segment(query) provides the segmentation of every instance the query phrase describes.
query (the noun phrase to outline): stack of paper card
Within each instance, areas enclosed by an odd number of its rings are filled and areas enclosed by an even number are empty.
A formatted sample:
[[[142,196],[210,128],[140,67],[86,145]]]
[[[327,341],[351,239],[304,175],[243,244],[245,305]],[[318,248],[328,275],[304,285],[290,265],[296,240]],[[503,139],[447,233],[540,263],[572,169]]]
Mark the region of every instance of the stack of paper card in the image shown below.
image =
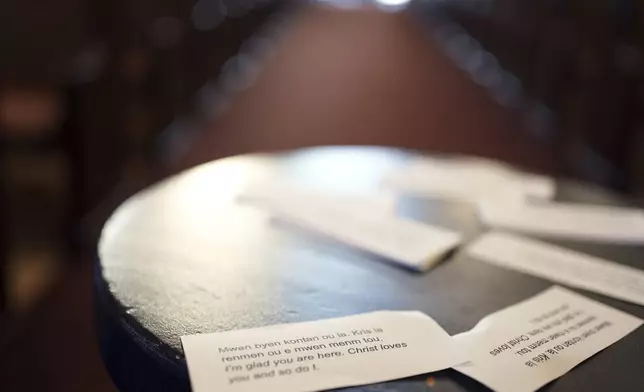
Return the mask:
[[[469,359],[455,341],[431,318],[419,312],[404,312],[382,311],[346,317],[205,335],[194,335],[181,338],[186,355],[192,385],[194,392],[219,391],[271,391],[294,392],[313,391],[374,383],[445,369],[463,363]]]
[[[383,179],[382,184],[384,188],[408,195],[432,197],[476,203],[481,222],[488,227],[515,231],[542,236],[571,239],[620,243],[644,243],[644,211],[640,209],[611,207],[571,203],[552,202],[555,192],[555,183],[552,178],[518,171],[509,166],[494,161],[472,158],[433,159],[422,158],[413,161],[409,164],[392,172]]]
[[[523,203],[527,199],[548,200],[554,197],[555,189],[555,183],[551,178],[519,171],[501,163],[483,159],[469,158],[435,159],[421,158],[413,161],[404,167],[393,171],[383,178],[382,187],[404,194],[441,198],[452,200],[479,203],[486,203],[493,202],[501,204],[516,203]]]
[[[451,367],[497,391],[530,392],[565,374],[583,361],[623,338],[642,324],[640,319],[560,287],[553,287],[531,298],[485,317],[471,330],[451,337],[430,317],[419,312],[382,311],[347,317],[182,338],[193,388],[197,392],[215,389],[234,392],[268,389],[296,392],[368,384],[430,372]],[[408,194],[445,198],[476,203],[482,222],[491,227],[547,236],[629,243],[644,242],[644,214],[641,210],[551,202],[555,191],[553,179],[520,172],[498,163],[476,159],[446,160],[421,159],[386,177],[382,183],[388,188]],[[257,205],[277,218],[350,246],[369,252],[416,270],[427,270],[461,242],[461,236],[455,232],[395,216],[395,200],[388,194],[333,194],[275,182],[252,184],[238,199]],[[475,259],[523,273],[644,306],[644,271],[517,235],[492,232],[484,234],[466,248],[465,253]]]
[[[533,275],[541,278],[579,288],[600,293],[644,306],[644,271],[578,252],[543,242],[511,234],[491,232],[480,237],[464,250],[467,254],[477,259],[502,267]]]
[[[303,228],[361,250],[381,256],[388,260],[415,270],[426,270],[442,259],[444,255],[460,243],[462,235],[449,230],[398,217],[378,199],[356,196],[328,195],[308,189],[304,190],[293,187],[286,188],[282,187],[275,188],[256,184],[241,195],[239,200],[256,203],[267,209],[275,216]]]
[[[376,383],[440,370],[452,367],[497,391],[530,392],[563,375],[588,358],[623,338],[642,324],[640,319],[559,287],[554,287],[527,300],[487,316],[470,331],[451,337],[430,316],[414,311],[381,311],[339,318],[181,337],[194,392],[217,391],[240,392],[262,390],[278,390],[286,392],[303,392]]]
[[[644,243],[644,212],[640,209],[566,203],[520,204],[499,205],[491,203],[479,206],[479,216],[483,223],[489,227],[515,231],[542,236],[580,240],[587,240],[618,243]]]
[[[531,392],[563,375],[588,358],[623,338],[642,324],[640,319],[562,288],[554,287],[530,299],[487,316],[469,331],[454,337],[468,353],[470,362],[454,367],[456,370],[473,378],[498,392]]]

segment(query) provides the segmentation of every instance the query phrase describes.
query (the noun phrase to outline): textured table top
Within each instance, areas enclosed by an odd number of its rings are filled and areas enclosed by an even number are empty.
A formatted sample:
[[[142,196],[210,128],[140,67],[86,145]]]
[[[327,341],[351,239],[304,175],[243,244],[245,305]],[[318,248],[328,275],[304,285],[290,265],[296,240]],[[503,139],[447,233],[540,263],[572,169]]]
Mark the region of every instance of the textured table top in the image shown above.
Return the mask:
[[[178,366],[185,366],[179,336],[341,316],[382,309],[415,309],[429,314],[451,334],[468,330],[485,315],[527,298],[550,286],[551,282],[493,266],[467,257],[458,252],[427,273],[417,273],[375,260],[369,256],[298,231],[270,224],[268,213],[256,207],[236,204],[234,198],[249,182],[274,178],[329,191],[358,192],[375,192],[383,175],[413,157],[412,153],[394,149],[338,147],[302,150],[284,154],[239,156],[207,163],[164,181],[131,198],[120,207],[105,225],[99,247],[99,283],[115,305],[121,322],[136,331],[137,339],[154,348],[151,352]],[[581,390],[641,390],[639,373],[644,355],[644,330],[639,329],[547,387],[554,391]],[[483,231],[470,205],[401,197],[396,206],[398,214],[458,230],[471,239]],[[556,241],[566,246],[642,269],[643,247]],[[618,200],[600,189],[565,182],[558,184],[557,199],[617,205]],[[485,390],[479,384],[453,371],[439,372],[431,389],[440,391]],[[357,388],[363,390],[427,390],[426,376]],[[644,317],[644,308],[584,291],[587,296],[637,316]]]

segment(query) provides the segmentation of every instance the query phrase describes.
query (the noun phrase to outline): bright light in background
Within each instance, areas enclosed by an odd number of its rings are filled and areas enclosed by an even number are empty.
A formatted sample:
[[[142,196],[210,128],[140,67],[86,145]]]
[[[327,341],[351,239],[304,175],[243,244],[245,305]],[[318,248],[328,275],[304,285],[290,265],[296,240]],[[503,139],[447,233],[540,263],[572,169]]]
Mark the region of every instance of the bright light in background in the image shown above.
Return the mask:
[[[406,8],[411,1],[412,0],[316,0],[315,2],[329,5],[335,8],[346,9],[355,9],[376,6],[382,10],[390,12],[398,11]]]
[[[387,11],[396,11],[401,10],[407,7],[411,0],[375,0],[375,2],[379,7],[380,8]]]
[[[375,0],[379,3],[385,5],[395,6],[399,6],[404,5],[410,2],[412,0]]]

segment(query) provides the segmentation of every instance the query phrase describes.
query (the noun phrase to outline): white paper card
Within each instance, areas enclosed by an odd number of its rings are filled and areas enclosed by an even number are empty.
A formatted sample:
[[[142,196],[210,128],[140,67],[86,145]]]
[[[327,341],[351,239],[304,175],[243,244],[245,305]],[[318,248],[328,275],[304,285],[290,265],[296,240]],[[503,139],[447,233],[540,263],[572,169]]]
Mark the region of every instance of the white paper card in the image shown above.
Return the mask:
[[[181,337],[187,361],[192,387],[195,392],[226,391],[242,392],[249,391],[311,391],[375,383],[445,369],[468,360],[460,348],[446,332],[431,318],[423,313],[412,311],[382,311],[346,317],[236,331]]]
[[[564,238],[622,243],[644,243],[644,213],[639,209],[565,203],[549,203],[547,204],[512,204],[508,205],[492,204],[481,205],[479,209],[479,215],[483,223],[490,227],[523,232],[537,235]]]
[[[346,244],[381,256],[415,270],[426,270],[440,260],[446,253],[460,243],[461,235],[453,231],[398,217],[382,209],[357,208],[355,203],[346,203],[338,198],[329,198],[315,197],[309,198],[289,197],[270,201],[269,207],[276,216],[296,225],[316,232]]]
[[[564,374],[583,361],[621,339],[641,325],[642,320],[623,312],[559,287],[553,287],[525,301],[485,317],[471,330],[453,337],[468,351],[472,361],[454,368],[498,392],[522,392],[533,391]]]
[[[644,306],[644,271],[585,254],[542,242],[515,235],[493,232],[484,235],[466,248],[466,253],[473,257],[499,266],[508,268],[567,285],[595,292]]]
[[[269,208],[276,203],[282,204],[287,203],[291,200],[306,200],[315,203],[316,201],[323,202],[336,202],[352,206],[352,208],[384,212],[395,214],[396,200],[394,195],[382,192],[378,193],[338,192],[324,192],[312,188],[299,186],[283,182],[273,181],[255,182],[244,189],[238,197],[240,201],[253,203],[265,206]]]
[[[382,187],[404,193],[420,196],[430,196],[468,202],[478,203],[482,202],[503,204],[514,203],[521,204],[527,199],[548,200],[554,198],[555,188],[554,179],[544,176],[531,174],[515,170],[508,166],[492,161],[480,159],[454,159],[444,160],[423,158],[413,161],[408,165],[389,174],[382,181]]]

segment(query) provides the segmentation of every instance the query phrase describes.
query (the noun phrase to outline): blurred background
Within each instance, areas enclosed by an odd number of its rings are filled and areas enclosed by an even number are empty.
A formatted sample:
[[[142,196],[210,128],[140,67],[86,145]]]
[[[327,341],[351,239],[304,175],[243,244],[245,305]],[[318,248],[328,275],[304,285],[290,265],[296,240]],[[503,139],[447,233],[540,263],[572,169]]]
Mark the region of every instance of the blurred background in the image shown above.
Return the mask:
[[[644,197],[644,4],[637,0],[335,0],[312,2],[265,0],[3,0],[0,5],[0,356],[0,390],[114,391],[98,357],[91,319],[91,271],[96,243],[103,222],[121,201],[145,186],[178,171],[209,160],[242,153],[331,144],[389,145],[431,152],[464,153],[497,158],[540,172],[596,183],[639,201]]]

